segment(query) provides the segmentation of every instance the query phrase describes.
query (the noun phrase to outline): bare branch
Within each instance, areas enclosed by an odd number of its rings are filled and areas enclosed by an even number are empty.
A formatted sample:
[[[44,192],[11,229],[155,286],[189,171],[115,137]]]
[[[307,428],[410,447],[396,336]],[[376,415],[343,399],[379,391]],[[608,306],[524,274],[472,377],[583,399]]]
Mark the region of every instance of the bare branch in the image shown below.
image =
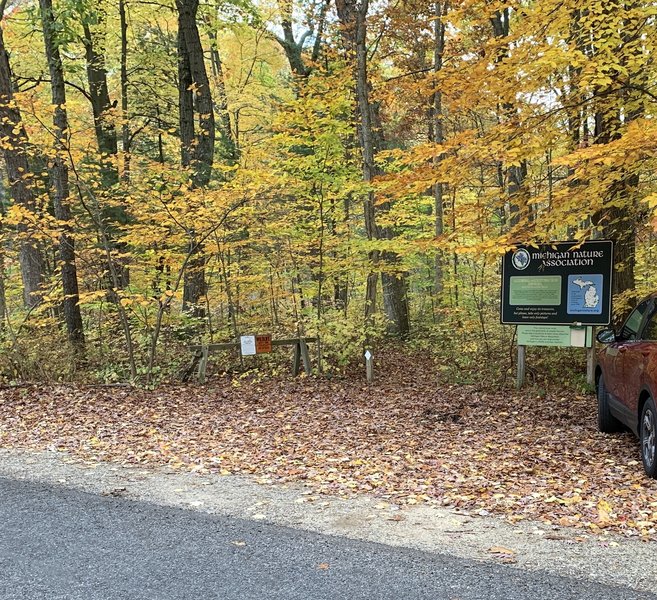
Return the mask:
[[[28,90],[38,86],[42,83],[51,83],[51,80],[43,77],[42,75],[37,78],[31,77],[15,77],[19,88],[21,82],[28,82],[34,84],[26,88],[22,88],[21,92],[22,91]],[[64,84],[76,90],[82,94],[87,100],[91,101],[91,97],[89,93],[83,88],[77,84],[69,81],[65,81]]]

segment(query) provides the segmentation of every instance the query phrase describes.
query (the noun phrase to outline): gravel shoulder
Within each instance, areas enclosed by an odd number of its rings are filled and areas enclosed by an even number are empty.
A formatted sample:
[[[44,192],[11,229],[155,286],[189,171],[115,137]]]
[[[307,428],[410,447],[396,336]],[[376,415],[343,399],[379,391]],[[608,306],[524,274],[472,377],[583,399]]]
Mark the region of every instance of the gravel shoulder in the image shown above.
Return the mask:
[[[325,534],[495,563],[503,562],[524,570],[538,570],[558,575],[653,592],[657,589],[656,543],[612,535],[591,535],[575,529],[556,528],[529,521],[512,524],[497,518],[481,516],[427,505],[401,506],[363,495],[347,500],[316,494],[311,489],[299,484],[282,485],[256,478],[180,472],[165,468],[139,468],[110,463],[85,462],[61,452],[34,452],[0,449],[0,477],[56,485],[102,495],[113,495],[154,504],[275,524]]]

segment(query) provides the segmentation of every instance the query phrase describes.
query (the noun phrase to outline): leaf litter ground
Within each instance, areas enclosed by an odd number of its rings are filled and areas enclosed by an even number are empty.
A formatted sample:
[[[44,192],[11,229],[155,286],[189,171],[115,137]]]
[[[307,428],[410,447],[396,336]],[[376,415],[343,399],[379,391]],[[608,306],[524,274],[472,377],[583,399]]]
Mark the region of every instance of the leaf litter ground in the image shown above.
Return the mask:
[[[535,392],[492,391],[471,386],[441,385],[431,371],[398,356],[379,370],[379,381],[370,387],[358,379],[258,379],[214,378],[209,385],[164,386],[154,391],[129,388],[33,385],[0,390],[0,447],[65,451],[78,458],[229,474],[248,474],[267,482],[305,482],[315,492],[347,497],[365,492],[399,504],[435,503],[485,515],[494,513],[513,521],[529,519],[594,531],[607,531],[654,539],[657,531],[657,483],[644,477],[637,441],[629,434],[607,436],[597,432],[595,397],[564,391],[537,396]]]

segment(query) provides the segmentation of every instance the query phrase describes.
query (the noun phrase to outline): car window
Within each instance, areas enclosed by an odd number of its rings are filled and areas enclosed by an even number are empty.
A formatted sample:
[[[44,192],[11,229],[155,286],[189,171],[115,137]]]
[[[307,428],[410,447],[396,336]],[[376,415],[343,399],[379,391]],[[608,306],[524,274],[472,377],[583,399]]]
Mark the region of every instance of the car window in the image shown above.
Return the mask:
[[[657,311],[655,311],[653,306],[653,310],[651,310],[641,336],[641,339],[649,341],[657,341]]]
[[[620,332],[620,338],[627,341],[636,340],[642,324],[644,320],[644,317],[652,303],[646,300],[640,303],[634,311],[628,317]]]
[[[648,321],[641,337],[643,340],[652,341],[657,341],[657,315],[653,314],[649,321]]]

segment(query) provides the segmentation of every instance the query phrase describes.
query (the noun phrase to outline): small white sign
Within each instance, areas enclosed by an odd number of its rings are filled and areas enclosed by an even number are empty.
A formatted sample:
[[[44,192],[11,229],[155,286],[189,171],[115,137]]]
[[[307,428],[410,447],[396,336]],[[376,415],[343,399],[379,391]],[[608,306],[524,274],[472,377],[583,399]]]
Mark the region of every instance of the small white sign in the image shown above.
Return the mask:
[[[571,328],[570,332],[571,336],[571,346],[576,347],[586,347],[587,336],[587,332],[586,328],[582,327],[583,328]]]
[[[256,336],[241,336],[240,338],[241,352],[242,356],[256,355]]]
[[[369,350],[367,350],[364,355],[366,359],[368,361],[372,359],[373,355]]]

